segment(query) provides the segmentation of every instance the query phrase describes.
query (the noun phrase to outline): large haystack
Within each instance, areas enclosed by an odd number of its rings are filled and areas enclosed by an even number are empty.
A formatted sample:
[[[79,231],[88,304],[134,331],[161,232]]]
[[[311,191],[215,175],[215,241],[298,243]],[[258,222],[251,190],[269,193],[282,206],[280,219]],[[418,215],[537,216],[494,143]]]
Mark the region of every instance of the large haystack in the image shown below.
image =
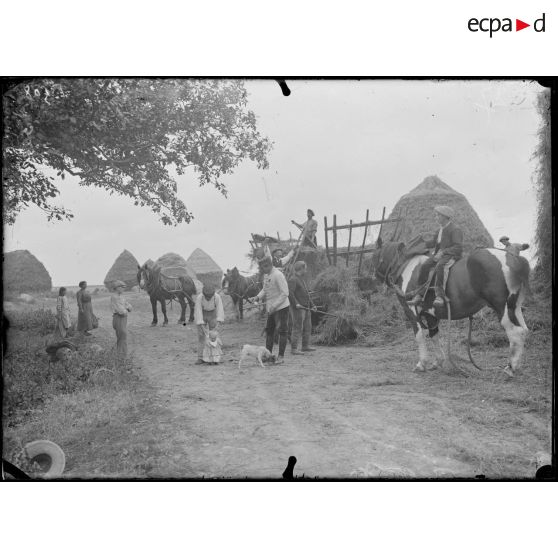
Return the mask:
[[[194,271],[198,279],[204,284],[209,284],[218,289],[221,285],[223,275],[223,271],[211,257],[205,252],[199,248],[197,248],[192,253],[186,262]]]
[[[33,255],[28,250],[17,250],[4,254],[3,269],[4,290],[8,292],[18,292],[20,293],[50,291],[52,287],[52,280],[44,265]]]
[[[156,260],[155,264],[160,266],[165,275],[177,277],[185,274],[193,279],[198,292],[201,292],[202,284],[197,277],[196,273],[183,257],[175,253],[167,253]]]
[[[138,262],[134,256],[129,251],[124,250],[117,258],[108,272],[104,280],[104,284],[107,289],[111,289],[114,281],[118,280],[123,281],[126,285],[126,289],[129,290],[138,284],[137,280]]]
[[[455,211],[454,222],[463,230],[465,251],[469,251],[478,246],[493,247],[494,243],[492,237],[483,224],[476,212],[464,196],[446,184],[436,176],[429,176],[420,184],[408,193],[401,197],[394,207],[389,218],[395,218],[401,215],[406,216],[404,229],[396,234],[402,241],[407,241],[421,233],[434,233],[438,226],[435,220],[433,209],[436,205],[446,205],[452,207]],[[395,230],[397,224],[389,223],[383,227],[382,236],[384,240],[390,240]]]

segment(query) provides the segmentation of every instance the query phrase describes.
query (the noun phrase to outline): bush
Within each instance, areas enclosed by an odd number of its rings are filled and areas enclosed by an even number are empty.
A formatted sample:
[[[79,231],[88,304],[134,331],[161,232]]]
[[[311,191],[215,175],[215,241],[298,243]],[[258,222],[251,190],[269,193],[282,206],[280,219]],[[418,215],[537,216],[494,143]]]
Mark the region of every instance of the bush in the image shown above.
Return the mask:
[[[18,348],[11,351],[4,359],[4,415],[9,418],[19,411],[25,411],[36,407],[45,402],[47,398],[63,393],[70,393],[99,384],[105,384],[123,372],[131,370],[131,361],[121,362],[111,350],[98,346],[92,347],[85,344],[78,347],[78,351],[71,351],[63,361],[49,364],[49,355],[41,350],[35,352],[28,348]]]

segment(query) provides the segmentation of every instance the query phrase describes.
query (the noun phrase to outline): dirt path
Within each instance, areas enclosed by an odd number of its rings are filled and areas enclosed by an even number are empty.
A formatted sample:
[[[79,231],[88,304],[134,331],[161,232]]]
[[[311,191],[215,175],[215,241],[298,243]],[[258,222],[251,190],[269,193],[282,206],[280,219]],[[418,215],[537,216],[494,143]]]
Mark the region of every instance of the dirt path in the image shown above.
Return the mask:
[[[159,423],[159,446],[166,449],[157,474],[166,476],[225,477],[280,477],[290,454],[298,458],[296,474],[311,477],[379,477],[499,476],[529,475],[533,453],[547,449],[549,416],[545,406],[539,415],[517,407],[522,395],[515,392],[521,387],[486,377],[463,378],[442,372],[428,372],[420,376],[412,371],[416,357],[412,339],[405,339],[398,347],[373,348],[360,347],[320,347],[312,356],[287,356],[285,364],[264,369],[247,363],[241,374],[237,368],[239,348],[244,343],[262,344],[260,322],[226,323],[222,330],[226,361],[218,366],[196,366],[196,328],[176,324],[176,308],[167,327],[149,327],[150,311],[138,294],[130,324],[131,347],[142,375],[154,387],[161,414],[150,419]],[[505,359],[505,351],[494,356]]]

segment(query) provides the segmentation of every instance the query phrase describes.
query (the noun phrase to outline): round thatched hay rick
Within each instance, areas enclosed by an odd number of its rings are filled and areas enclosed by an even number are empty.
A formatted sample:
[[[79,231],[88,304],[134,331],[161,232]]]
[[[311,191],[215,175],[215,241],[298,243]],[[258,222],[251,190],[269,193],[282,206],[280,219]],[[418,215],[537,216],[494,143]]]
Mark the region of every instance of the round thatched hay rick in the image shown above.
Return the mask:
[[[397,231],[397,238],[403,241],[407,241],[422,233],[433,233],[439,228],[435,220],[433,208],[438,205],[446,205],[452,207],[455,212],[454,223],[461,228],[464,234],[464,251],[468,252],[479,246],[486,247],[494,247],[494,241],[477,214],[464,195],[458,192],[445,183],[438,176],[428,176],[420,184],[399,199],[389,216],[390,219],[401,216],[405,218],[403,230]],[[399,223],[386,223],[382,230],[382,236],[384,240],[390,240],[395,233]]]
[[[4,291],[18,293],[51,291],[52,286],[52,280],[44,265],[32,254],[27,250],[18,250],[4,253],[3,270]]]
[[[124,250],[116,259],[106,276],[104,282],[105,287],[110,290],[114,282],[118,280],[123,281],[126,285],[126,289],[129,290],[137,285],[137,280],[138,262],[134,256],[127,250]]]

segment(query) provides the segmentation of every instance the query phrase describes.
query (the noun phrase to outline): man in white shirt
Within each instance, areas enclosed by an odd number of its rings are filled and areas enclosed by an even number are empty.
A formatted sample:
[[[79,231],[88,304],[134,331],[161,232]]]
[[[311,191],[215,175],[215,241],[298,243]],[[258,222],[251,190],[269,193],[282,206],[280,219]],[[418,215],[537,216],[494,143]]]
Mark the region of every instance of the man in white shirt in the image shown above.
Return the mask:
[[[132,309],[131,305],[124,299],[123,292],[126,285],[123,281],[118,280],[113,283],[113,288],[115,292],[111,295],[110,306],[113,316],[113,327],[115,331],[117,339],[117,343],[116,347],[118,357],[124,359],[127,357],[127,315]]]
[[[274,267],[271,258],[267,257],[259,262],[262,271],[264,275],[263,280],[263,288],[258,295],[250,300],[254,302],[265,299],[268,316],[266,327],[266,347],[271,353],[273,350],[275,329],[278,328],[279,338],[279,343],[278,356],[276,360],[276,364],[280,364],[284,362],[284,355],[287,343],[289,307],[290,305],[288,283],[282,272]]]
[[[196,325],[198,330],[198,359],[195,364],[204,364],[203,351],[209,331],[217,330],[218,324],[224,322],[224,309],[221,297],[215,292],[215,288],[210,285],[204,285],[202,293],[197,296],[195,302],[194,316]]]

